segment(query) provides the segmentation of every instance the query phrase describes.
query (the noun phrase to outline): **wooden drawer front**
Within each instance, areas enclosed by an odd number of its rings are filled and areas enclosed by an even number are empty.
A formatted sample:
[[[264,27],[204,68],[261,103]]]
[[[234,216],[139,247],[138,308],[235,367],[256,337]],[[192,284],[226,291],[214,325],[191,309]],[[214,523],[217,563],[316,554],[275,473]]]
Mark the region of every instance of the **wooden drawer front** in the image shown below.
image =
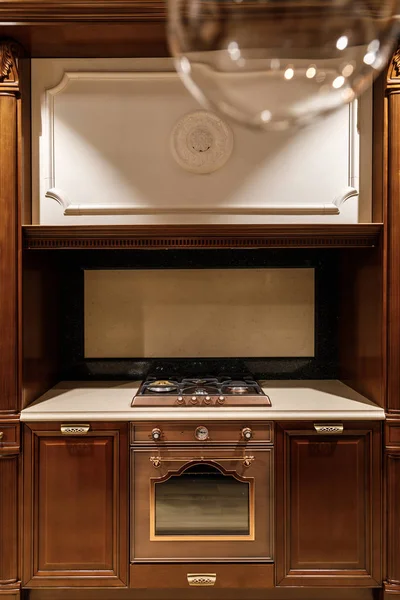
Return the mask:
[[[13,451],[18,451],[20,444],[20,427],[19,423],[0,423],[0,454],[4,452]]]
[[[182,588],[186,589],[206,587],[210,590],[217,588],[234,588],[243,589],[274,588],[274,564],[252,564],[242,565],[238,564],[194,563],[188,564],[168,564],[130,565],[130,588],[165,589]],[[192,584],[189,584],[189,578]]]
[[[154,446],[159,446],[165,443],[188,443],[192,442],[198,445],[199,443],[195,436],[195,431],[198,426],[206,426],[209,431],[209,438],[206,443],[220,442],[233,443],[245,442],[242,436],[242,430],[249,427],[253,433],[250,443],[273,443],[273,424],[270,422],[258,422],[240,421],[227,423],[200,421],[195,421],[175,423],[163,422],[153,422],[137,424],[131,424],[131,431],[130,435],[131,443],[141,444],[148,443]],[[161,438],[159,442],[154,442],[151,435],[153,429],[159,428],[161,432]]]

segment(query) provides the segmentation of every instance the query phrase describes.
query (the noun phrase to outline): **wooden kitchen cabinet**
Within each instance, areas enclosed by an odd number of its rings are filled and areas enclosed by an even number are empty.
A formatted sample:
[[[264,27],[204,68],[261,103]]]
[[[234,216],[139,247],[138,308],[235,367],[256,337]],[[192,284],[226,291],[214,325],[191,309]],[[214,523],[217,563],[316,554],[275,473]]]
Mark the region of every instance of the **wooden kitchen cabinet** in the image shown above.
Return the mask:
[[[373,587],[381,585],[381,477],[380,424],[344,422],[343,433],[331,435],[317,432],[313,423],[278,423],[276,434],[277,470],[276,477],[277,535],[276,564],[277,584],[283,586],[352,586]]]
[[[59,423],[34,423],[24,427],[24,553],[23,580],[26,587],[100,587],[126,587],[128,562],[127,553],[127,460],[128,454],[127,423],[93,423],[86,434],[71,433],[63,434]]]

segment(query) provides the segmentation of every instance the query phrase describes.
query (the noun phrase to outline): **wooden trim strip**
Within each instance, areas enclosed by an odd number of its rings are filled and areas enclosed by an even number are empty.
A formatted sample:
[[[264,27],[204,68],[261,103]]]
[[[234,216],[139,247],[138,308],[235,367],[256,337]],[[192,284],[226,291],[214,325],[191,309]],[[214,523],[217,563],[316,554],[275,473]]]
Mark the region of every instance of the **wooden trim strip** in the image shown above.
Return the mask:
[[[50,22],[79,21],[104,22],[117,21],[166,21],[166,2],[158,0],[88,0],[81,2],[66,0],[55,1],[51,0],[21,0],[17,2],[13,0],[5,0],[0,3],[0,21],[5,22],[39,22],[46,23]]]
[[[336,225],[202,225],[102,226],[24,226],[24,248],[29,249],[133,249],[194,248],[254,248],[277,247],[307,248],[314,247],[373,247],[378,244],[383,225],[371,222],[371,224]]]

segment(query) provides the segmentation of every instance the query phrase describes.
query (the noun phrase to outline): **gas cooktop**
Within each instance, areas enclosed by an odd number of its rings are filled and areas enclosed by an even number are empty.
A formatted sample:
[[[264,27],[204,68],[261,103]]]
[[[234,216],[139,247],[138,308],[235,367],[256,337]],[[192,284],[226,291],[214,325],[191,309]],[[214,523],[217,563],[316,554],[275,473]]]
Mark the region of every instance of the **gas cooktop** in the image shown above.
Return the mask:
[[[265,394],[259,384],[251,376],[233,377],[226,376],[208,377],[174,377],[162,379],[155,377],[148,377],[141,385],[136,395],[133,399],[131,406],[136,407],[154,406],[167,407],[171,406],[180,407],[196,407],[271,406],[270,398]]]

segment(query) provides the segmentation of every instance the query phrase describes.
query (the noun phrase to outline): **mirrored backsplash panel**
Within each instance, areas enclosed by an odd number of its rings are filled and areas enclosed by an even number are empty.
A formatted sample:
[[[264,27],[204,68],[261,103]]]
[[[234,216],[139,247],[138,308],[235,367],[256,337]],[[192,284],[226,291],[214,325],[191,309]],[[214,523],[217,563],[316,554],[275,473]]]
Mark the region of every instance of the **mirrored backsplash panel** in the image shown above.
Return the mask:
[[[85,299],[85,358],[126,357],[151,358],[266,357],[314,357],[315,317],[314,268],[257,269],[187,269],[153,270],[86,270],[84,277]]]

